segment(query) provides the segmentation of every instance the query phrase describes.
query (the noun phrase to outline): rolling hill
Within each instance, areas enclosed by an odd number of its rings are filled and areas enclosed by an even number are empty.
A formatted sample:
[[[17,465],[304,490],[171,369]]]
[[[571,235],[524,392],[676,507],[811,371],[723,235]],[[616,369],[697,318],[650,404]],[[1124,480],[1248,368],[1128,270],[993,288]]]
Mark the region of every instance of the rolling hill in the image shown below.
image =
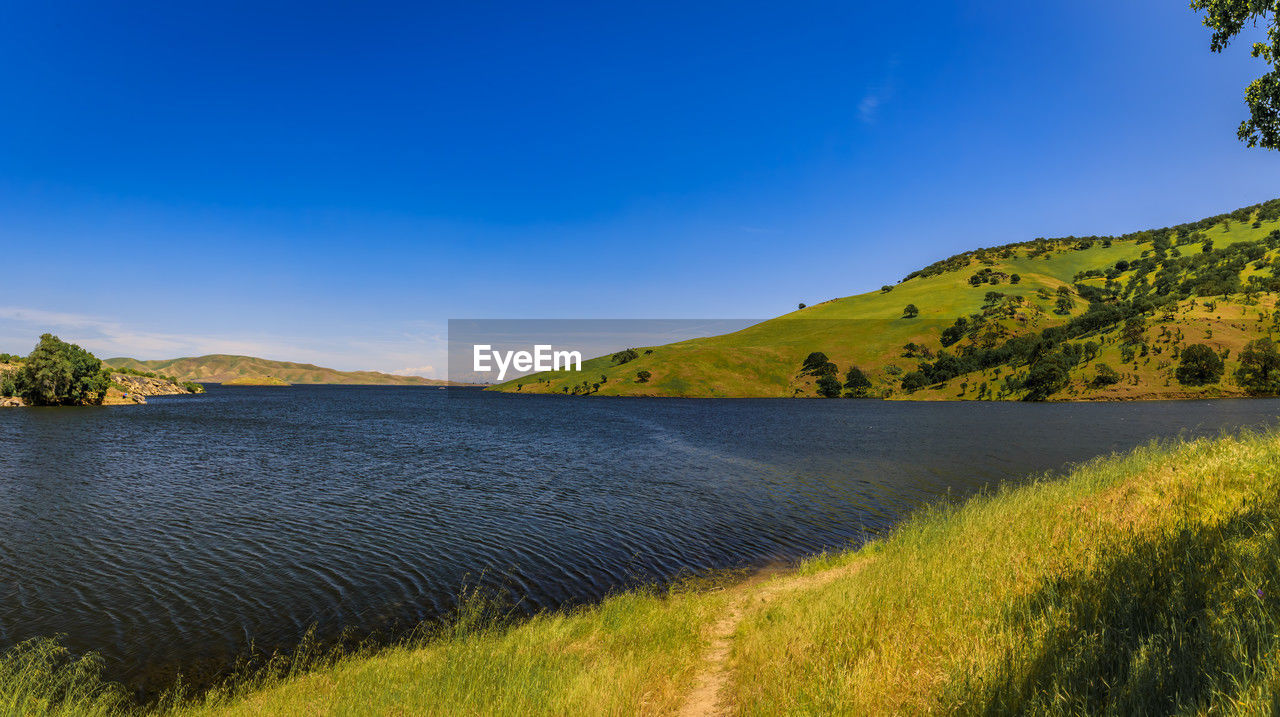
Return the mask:
[[[220,383],[247,378],[255,379],[270,378],[294,384],[397,385],[413,385],[434,386],[453,385],[446,381],[412,376],[402,376],[370,371],[342,371],[308,364],[278,361],[246,356],[216,354],[207,356],[145,361],[129,358],[106,358],[103,363],[116,368],[127,368],[172,376],[181,381]]]
[[[838,394],[914,400],[1121,399],[1229,396],[1272,391],[1265,376],[1246,385],[1236,378],[1242,352],[1252,340],[1269,337],[1277,327],[1276,300],[1280,293],[1280,199],[1199,221],[1119,236],[1042,239],[971,251],[937,262],[875,292],[826,301],[732,333],[653,347],[583,361],[583,372],[546,372],[510,380],[489,390],[586,395],[715,397],[815,397],[823,374],[833,376]],[[1177,378],[1182,350],[1195,344],[1205,345],[1222,361],[1221,377],[1213,381],[1186,384]],[[845,384],[851,367],[858,367],[871,385]],[[823,355],[808,372],[801,366],[814,351]]]

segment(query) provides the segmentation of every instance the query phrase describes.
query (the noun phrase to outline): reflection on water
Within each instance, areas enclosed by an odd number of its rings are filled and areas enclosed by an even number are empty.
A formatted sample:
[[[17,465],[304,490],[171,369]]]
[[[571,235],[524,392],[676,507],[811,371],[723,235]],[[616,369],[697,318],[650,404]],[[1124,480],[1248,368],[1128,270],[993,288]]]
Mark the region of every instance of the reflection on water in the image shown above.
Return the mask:
[[[928,404],[833,400],[625,400],[497,395],[470,390],[377,387],[213,388],[207,396],[154,398],[148,406],[104,409],[29,409],[0,411],[0,649],[30,636],[64,634],[73,650],[97,649],[110,659],[113,675],[139,683],[163,678],[147,666],[184,667],[223,663],[249,644],[289,646],[313,623],[330,633],[345,625],[360,633],[415,623],[447,612],[463,583],[479,580],[507,592],[527,610],[598,598],[611,589],[699,569],[763,563],[856,542],[885,529],[919,504],[1130,447],[1151,438],[1270,423],[1280,411],[1280,401],[1222,401],[1125,404]]]

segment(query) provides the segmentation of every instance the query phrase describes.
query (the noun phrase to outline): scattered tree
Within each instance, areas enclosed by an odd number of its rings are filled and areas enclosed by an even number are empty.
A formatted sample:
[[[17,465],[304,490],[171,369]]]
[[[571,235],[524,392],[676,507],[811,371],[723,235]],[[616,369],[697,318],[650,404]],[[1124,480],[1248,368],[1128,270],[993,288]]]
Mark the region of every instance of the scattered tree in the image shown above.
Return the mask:
[[[922,371],[912,371],[903,376],[900,386],[910,394],[927,386],[931,383]]]
[[[650,379],[652,375],[648,370],[642,370],[637,373],[637,383],[647,383]]]
[[[842,386],[840,382],[835,376],[824,374],[817,379],[816,386],[818,395],[825,398],[835,398],[840,396]]]
[[[1070,356],[1064,353],[1055,353],[1036,360],[1030,367],[1026,377],[1023,382],[1023,388],[1028,392],[1024,398],[1025,401],[1044,401],[1051,395],[1065,388],[1070,383],[1070,376],[1069,372],[1072,364]]]
[[[845,379],[844,387],[852,397],[865,397],[872,385],[871,381],[867,378],[863,371],[856,366],[851,366],[846,374]]]
[[[1240,366],[1236,374],[1238,383],[1251,393],[1261,395],[1272,395],[1280,393],[1280,354],[1274,342],[1267,338],[1261,338],[1248,343],[1239,355]]]
[[[1094,377],[1090,382],[1091,386],[1098,388],[1116,384],[1121,380],[1121,375],[1107,364],[1101,363],[1096,366],[1096,373]]]
[[[903,317],[908,319],[915,318],[919,315],[919,309],[913,304],[909,304],[904,308]]]
[[[802,364],[801,375],[819,375],[828,373],[835,374],[835,365],[830,362],[826,354],[822,352],[815,351],[808,355],[804,360]]]
[[[640,356],[634,348],[629,348],[622,351],[612,354],[611,357],[612,362],[616,365],[621,365],[636,359]]]
[[[1122,338],[1125,344],[1134,344],[1141,343],[1144,338],[1146,327],[1145,319],[1140,315],[1135,315],[1126,319],[1122,332]]]
[[[1174,373],[1179,383],[1189,386],[1199,386],[1219,382],[1224,370],[1224,363],[1222,358],[1209,346],[1202,344],[1192,344],[1181,351],[1179,366]]]

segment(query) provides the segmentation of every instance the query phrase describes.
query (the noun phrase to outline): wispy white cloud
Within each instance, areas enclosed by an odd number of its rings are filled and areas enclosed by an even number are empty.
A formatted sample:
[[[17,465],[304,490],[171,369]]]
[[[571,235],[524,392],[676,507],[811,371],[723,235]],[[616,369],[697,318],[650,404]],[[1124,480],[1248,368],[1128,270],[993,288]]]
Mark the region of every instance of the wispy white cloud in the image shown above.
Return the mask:
[[[420,376],[429,378],[433,378],[437,377],[435,367],[428,365],[427,366],[411,367],[390,372],[396,375],[413,376]]]
[[[144,357],[186,355],[206,353],[246,353],[288,350],[290,346],[264,342],[185,334],[160,333],[137,330],[119,322],[89,315],[50,311],[28,307],[0,306],[0,335],[7,341],[25,341],[35,344],[35,331],[67,334],[63,338],[83,345],[96,353],[106,356],[126,355]]]
[[[857,111],[859,119],[865,124],[874,124],[878,117],[880,109],[892,99],[896,93],[897,82],[896,77],[901,58],[895,55],[889,59],[880,82],[867,89],[858,104]]]
[[[858,108],[859,119],[863,122],[869,124],[874,123],[879,108],[884,101],[880,94],[872,93],[864,96],[859,103]]]

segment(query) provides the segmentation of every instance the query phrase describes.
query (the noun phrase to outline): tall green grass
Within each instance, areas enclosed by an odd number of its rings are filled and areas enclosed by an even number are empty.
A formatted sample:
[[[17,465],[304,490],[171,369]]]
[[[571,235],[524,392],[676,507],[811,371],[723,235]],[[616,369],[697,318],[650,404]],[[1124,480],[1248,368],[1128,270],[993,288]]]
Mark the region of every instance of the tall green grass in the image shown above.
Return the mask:
[[[124,688],[102,679],[102,660],[94,655],[75,658],[53,638],[25,641],[6,652],[0,660],[0,715],[115,715],[130,708]]]
[[[1140,449],[1126,457],[1091,462],[1064,478],[996,492],[954,507],[923,512],[890,537],[859,552],[818,558],[807,571],[828,571],[854,560],[865,561],[860,571],[754,610],[739,628],[733,659],[738,676],[732,699],[744,714],[864,714],[940,712],[967,714],[1272,714],[1280,700],[1280,436],[1269,433]]]

